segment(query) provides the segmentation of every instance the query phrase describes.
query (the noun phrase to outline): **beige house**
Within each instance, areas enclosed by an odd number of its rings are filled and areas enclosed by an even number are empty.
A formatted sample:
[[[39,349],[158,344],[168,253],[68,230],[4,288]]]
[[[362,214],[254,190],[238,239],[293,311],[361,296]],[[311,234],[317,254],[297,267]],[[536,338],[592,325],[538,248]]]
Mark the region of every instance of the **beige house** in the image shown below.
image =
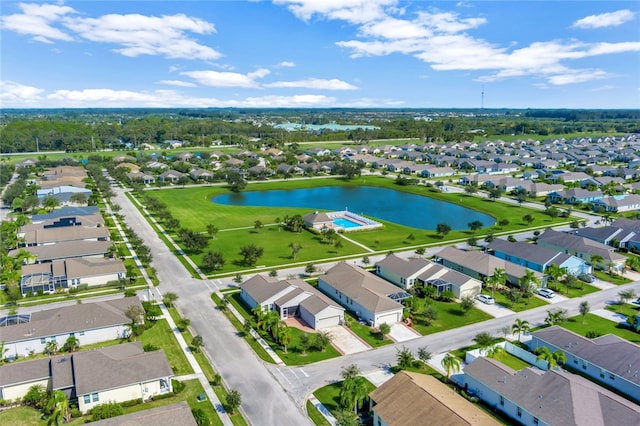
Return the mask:
[[[114,346],[10,364],[3,366],[0,378],[0,399],[13,400],[23,397],[31,386],[41,383],[48,391],[61,390],[72,401],[76,402],[80,411],[85,413],[95,406],[107,402],[122,402],[137,399],[148,400],[154,396],[172,392],[171,383],[173,372],[162,349],[145,353],[140,342],[133,342]]]

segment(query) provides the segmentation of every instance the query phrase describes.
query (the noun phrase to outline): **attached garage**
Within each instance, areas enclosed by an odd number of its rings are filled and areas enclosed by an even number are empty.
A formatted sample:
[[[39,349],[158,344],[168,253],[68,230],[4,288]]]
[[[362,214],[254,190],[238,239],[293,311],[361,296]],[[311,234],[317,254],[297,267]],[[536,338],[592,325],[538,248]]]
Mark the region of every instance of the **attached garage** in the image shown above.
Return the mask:
[[[400,310],[395,310],[390,312],[380,313],[376,314],[375,318],[375,322],[374,326],[377,327],[384,323],[389,324],[395,324],[401,322],[403,317],[403,313],[402,309],[398,309]]]
[[[330,303],[317,296],[311,296],[300,303],[299,311],[301,319],[315,329],[319,329],[336,326],[344,323],[344,309],[332,303]]]

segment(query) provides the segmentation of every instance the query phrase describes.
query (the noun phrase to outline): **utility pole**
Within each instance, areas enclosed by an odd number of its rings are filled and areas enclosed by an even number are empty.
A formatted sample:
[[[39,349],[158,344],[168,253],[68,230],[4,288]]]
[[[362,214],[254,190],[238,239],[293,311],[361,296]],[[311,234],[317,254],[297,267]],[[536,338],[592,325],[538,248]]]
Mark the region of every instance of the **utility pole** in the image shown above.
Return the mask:
[[[40,153],[39,152],[39,140],[37,136],[35,137],[36,141],[36,152]]]
[[[484,107],[484,85],[482,85],[481,98],[481,111],[483,111]]]

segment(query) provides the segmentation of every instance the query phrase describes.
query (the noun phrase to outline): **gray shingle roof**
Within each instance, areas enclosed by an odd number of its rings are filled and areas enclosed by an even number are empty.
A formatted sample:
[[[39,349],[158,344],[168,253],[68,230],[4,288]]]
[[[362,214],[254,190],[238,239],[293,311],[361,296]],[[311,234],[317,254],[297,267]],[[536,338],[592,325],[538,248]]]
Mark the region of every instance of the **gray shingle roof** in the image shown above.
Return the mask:
[[[142,306],[138,297],[131,297],[101,302],[77,304],[66,307],[38,311],[31,314],[31,322],[12,325],[0,328],[0,339],[8,343],[82,331],[130,323],[131,321],[126,315],[126,311],[130,305]]]
[[[37,258],[41,262],[68,258],[89,256],[104,255],[113,243],[109,241],[66,241],[60,243],[42,246],[35,246],[23,248]],[[20,250],[13,250],[9,252],[9,256],[15,256]]]
[[[410,259],[406,260],[394,254],[390,254],[382,260],[376,263],[376,265],[393,272],[402,277],[408,277],[420,271],[431,264],[433,262],[420,258]]]
[[[562,425],[640,425],[640,407],[584,378],[573,374],[558,370],[543,371],[533,368],[526,368],[516,372],[510,368],[493,359],[479,357],[463,369],[464,373],[474,378],[547,424]]]
[[[196,422],[189,406],[184,400],[176,403],[168,405],[144,410],[95,422],[93,424],[99,426],[156,426],[160,425],[165,426],[197,426]]]
[[[558,326],[554,326],[531,333],[536,337],[541,340],[560,348],[566,353],[574,355],[592,364],[600,367],[640,386],[640,346],[614,335],[607,335],[591,340]]]
[[[592,255],[596,254],[602,256],[607,261],[620,262],[625,260],[625,257],[613,251],[614,249],[601,243],[586,238],[549,229],[538,236],[538,244],[545,245],[549,245],[563,248],[572,252],[581,253],[588,255]]]
[[[541,265],[545,265],[549,263],[560,265],[572,256],[570,256],[550,248],[524,242],[511,242],[500,239],[495,239],[488,245],[488,249],[502,252],[509,255]]]

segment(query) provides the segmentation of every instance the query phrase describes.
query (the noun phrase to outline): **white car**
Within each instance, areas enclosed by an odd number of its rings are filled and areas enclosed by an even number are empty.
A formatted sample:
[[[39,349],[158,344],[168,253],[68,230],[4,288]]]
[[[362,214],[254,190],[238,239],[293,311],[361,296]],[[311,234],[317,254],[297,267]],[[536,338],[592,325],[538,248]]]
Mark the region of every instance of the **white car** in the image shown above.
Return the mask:
[[[553,290],[546,288],[542,288],[538,289],[538,294],[543,297],[551,299],[552,298],[555,296],[555,292]]]
[[[492,296],[481,294],[477,296],[477,299],[481,302],[487,304],[495,304],[495,300]]]

